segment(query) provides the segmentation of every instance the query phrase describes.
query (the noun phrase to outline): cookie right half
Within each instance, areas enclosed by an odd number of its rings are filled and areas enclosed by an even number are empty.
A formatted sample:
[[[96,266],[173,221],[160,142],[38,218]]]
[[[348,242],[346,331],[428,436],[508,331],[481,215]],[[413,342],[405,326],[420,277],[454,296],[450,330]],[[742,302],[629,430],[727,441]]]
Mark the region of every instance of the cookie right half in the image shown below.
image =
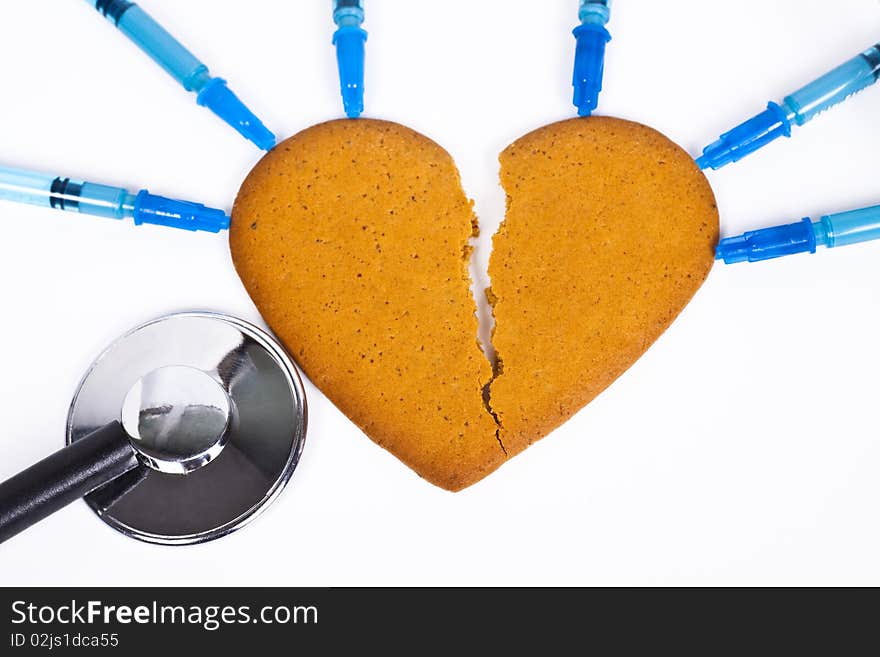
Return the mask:
[[[517,140],[501,154],[501,181],[508,198],[506,218],[494,238],[489,270],[496,326],[492,340],[499,359],[496,376],[489,387],[488,403],[500,423],[500,440],[511,457],[556,428],[605,389],[652,345],[700,288],[712,266],[719,232],[717,202],[706,178],[686,152],[659,132],[637,123],[606,117],[570,120],[548,125]]]

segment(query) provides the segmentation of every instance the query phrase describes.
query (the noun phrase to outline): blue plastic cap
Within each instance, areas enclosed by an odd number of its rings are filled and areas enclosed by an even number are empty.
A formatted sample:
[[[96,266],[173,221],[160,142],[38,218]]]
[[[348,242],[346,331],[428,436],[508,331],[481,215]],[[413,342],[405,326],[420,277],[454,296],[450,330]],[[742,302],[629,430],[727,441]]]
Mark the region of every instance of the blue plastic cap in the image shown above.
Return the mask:
[[[224,211],[207,207],[202,204],[172,199],[150,194],[147,190],[141,190],[136,197],[134,212],[134,224],[139,225],[146,223],[159,225],[193,231],[205,231],[215,233],[229,228],[230,220]]]
[[[723,260],[727,265],[742,262],[755,262],[803,252],[815,253],[817,244],[812,222],[807,218],[796,223],[748,232],[736,237],[722,239],[716,249],[716,259]]]
[[[336,30],[333,37],[333,42],[336,47],[339,76],[345,113],[350,119],[358,118],[364,110],[364,78],[365,44],[367,37],[367,32],[358,26],[344,26]]]
[[[228,87],[226,81],[221,78],[213,78],[202,88],[197,97],[198,104],[207,107],[228,124],[234,128],[243,136],[254,143],[263,150],[270,150],[276,143],[275,135],[265,127],[262,123]]]
[[[781,136],[791,137],[791,124],[782,108],[778,104],[770,102],[766,110],[722,135],[720,139],[704,149],[703,155],[695,161],[701,169],[718,169],[732,162],[736,162]]]
[[[602,25],[587,23],[581,25],[574,29],[573,33],[577,40],[573,78],[574,95],[573,102],[577,108],[579,116],[589,116],[598,107],[598,98],[602,88],[604,72],[604,65],[606,44],[611,40],[610,34]]]

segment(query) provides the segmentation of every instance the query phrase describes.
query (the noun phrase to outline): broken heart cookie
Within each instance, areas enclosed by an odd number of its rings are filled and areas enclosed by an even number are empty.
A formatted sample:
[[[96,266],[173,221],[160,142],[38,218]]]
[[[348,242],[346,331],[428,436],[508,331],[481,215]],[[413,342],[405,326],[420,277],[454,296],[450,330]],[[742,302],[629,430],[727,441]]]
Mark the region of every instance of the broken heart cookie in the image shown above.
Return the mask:
[[[468,272],[469,240],[479,229],[452,158],[437,144],[402,125],[374,120],[336,121],[311,127],[282,143],[262,159],[245,181],[234,205],[230,244],[236,269],[263,317],[285,343],[311,380],[363,431],[433,484],[456,491],[477,481],[571,416],[632,364],[665,329],[700,286],[712,264],[718,229],[717,207],[706,179],[683,150],[652,129],[620,119],[577,119],[552,125],[519,139],[502,154],[502,182],[508,194],[508,214],[495,240],[490,269],[496,318],[494,342],[501,360],[493,370],[477,342],[477,325]]]

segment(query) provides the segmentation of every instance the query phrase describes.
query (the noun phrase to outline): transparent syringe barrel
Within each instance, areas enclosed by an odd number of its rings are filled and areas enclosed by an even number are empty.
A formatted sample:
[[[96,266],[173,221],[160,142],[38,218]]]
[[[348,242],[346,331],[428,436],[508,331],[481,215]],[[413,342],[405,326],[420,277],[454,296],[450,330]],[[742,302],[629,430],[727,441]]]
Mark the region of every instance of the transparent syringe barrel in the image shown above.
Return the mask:
[[[123,33],[189,91],[200,91],[211,78],[207,67],[159,24],[145,11],[136,4],[117,0],[86,0],[119,28]]]
[[[12,168],[0,167],[0,199],[15,202],[50,207],[51,188],[57,176],[20,170]]]
[[[0,200],[5,200],[100,216],[109,218],[120,219],[133,216],[135,197],[126,190],[121,188],[75,180],[65,177],[4,167],[0,167]]]
[[[880,239],[880,205],[826,216],[821,218],[821,224],[824,229],[827,247],[837,247]]]
[[[363,0],[334,0],[333,5],[334,12],[333,13],[334,22],[340,27],[349,26],[360,26],[364,19]]]
[[[609,22],[611,0],[580,0],[579,17],[579,21],[604,25]]]
[[[860,91],[874,83],[880,74],[880,44],[878,44],[786,97],[782,103],[789,120],[799,125],[803,125],[823,111],[841,102],[851,95]]]

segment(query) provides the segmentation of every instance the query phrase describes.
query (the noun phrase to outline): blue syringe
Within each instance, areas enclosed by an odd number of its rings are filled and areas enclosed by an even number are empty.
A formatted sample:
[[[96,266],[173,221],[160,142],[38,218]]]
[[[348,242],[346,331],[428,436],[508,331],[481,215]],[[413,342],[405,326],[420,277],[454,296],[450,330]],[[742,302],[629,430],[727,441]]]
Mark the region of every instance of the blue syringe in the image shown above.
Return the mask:
[[[880,239],[880,205],[856,210],[823,216],[816,223],[807,217],[800,222],[747,232],[740,236],[722,239],[716,249],[716,258],[730,264],[741,262],[755,262],[803,252],[815,253],[818,245],[831,248]]]
[[[727,164],[741,159],[781,136],[790,137],[792,125],[802,126],[823,111],[838,104],[850,96],[874,84],[880,76],[880,44],[877,44],[799,90],[785,97],[781,104],[770,102],[766,110],[721,136],[719,140],[705,148],[702,156],[696,160],[701,169],[719,169]]]
[[[229,218],[224,211],[207,207],[201,204],[167,198],[151,194],[146,189],[133,194],[126,189],[72,179],[65,177],[0,166],[0,200],[24,203],[120,220],[132,217],[135,225],[154,224],[194,231],[218,232],[229,227]]]
[[[573,81],[574,92],[573,103],[578,109],[579,116],[589,116],[597,107],[599,94],[602,88],[604,73],[604,65],[606,45],[612,38],[605,26],[610,18],[610,8],[611,0],[580,0],[579,18],[581,23],[573,32],[576,39],[576,48]]]
[[[364,110],[364,78],[365,44],[368,33],[360,27],[364,20],[363,0],[334,0],[333,19],[338,28],[333,35],[333,42],[336,47],[339,76],[345,114],[350,118],[358,118]]]
[[[162,27],[148,14],[136,4],[123,0],[86,0],[183,86],[188,91],[197,93],[197,103],[208,108],[243,136],[265,151],[271,149],[276,143],[275,136],[263,124],[228,87],[225,79],[212,77],[207,67]]]

